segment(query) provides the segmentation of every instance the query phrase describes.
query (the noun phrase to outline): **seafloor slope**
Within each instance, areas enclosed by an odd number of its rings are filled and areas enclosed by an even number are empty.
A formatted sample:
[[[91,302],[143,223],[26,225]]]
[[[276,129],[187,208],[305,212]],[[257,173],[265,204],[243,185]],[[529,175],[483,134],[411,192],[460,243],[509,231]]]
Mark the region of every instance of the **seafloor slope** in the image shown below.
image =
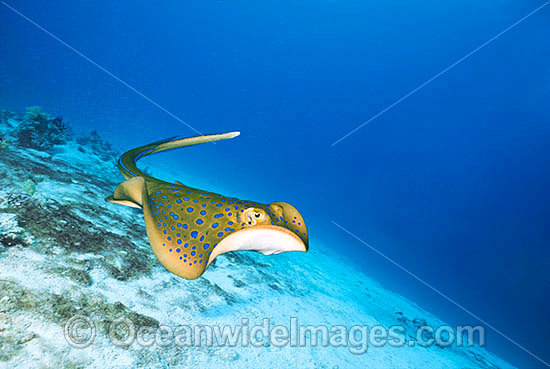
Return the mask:
[[[364,354],[351,354],[349,347],[311,347],[277,347],[265,340],[259,347],[228,346],[203,344],[190,347],[164,340],[145,347],[135,342],[128,346],[116,346],[113,341],[125,339],[126,329],[109,330],[111,322],[121,317],[129,319],[137,327],[212,325],[236,325],[249,318],[248,327],[262,323],[262,318],[269,318],[272,326],[280,324],[290,328],[290,317],[296,317],[301,325],[404,325],[408,340],[415,341],[415,328],[425,324],[437,327],[444,323],[405,298],[384,289],[357,270],[346,261],[328,253],[321,241],[312,236],[310,253],[269,256],[252,253],[233,253],[221,256],[202,278],[192,281],[183,280],[167,272],[157,261],[150,250],[139,211],[104,202],[104,197],[110,193],[121,178],[116,169],[116,154],[95,134],[74,138],[62,121],[45,115],[37,108],[30,108],[23,117],[6,111],[0,112],[0,368],[85,368],[135,367],[158,368],[328,368],[509,368],[508,364],[481,348],[432,347],[370,347]],[[87,348],[74,348],[68,344],[64,334],[64,324],[75,315],[89,317],[97,329],[93,342]],[[87,339],[86,333],[75,339]]]

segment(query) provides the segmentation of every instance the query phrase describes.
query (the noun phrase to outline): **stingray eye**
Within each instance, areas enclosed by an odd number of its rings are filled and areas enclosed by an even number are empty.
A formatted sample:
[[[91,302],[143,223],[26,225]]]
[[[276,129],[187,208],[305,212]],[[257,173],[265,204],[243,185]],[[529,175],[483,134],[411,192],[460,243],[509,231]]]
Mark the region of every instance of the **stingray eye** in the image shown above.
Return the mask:
[[[258,218],[260,218],[261,214],[259,213],[255,213],[255,217]]]

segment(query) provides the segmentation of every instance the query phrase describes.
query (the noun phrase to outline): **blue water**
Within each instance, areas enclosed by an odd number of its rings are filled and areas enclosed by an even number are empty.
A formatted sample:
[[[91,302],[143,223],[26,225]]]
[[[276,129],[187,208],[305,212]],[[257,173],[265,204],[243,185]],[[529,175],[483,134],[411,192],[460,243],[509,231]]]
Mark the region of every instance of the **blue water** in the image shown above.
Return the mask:
[[[550,6],[546,6],[336,145],[332,144],[541,5],[544,1],[415,1],[233,1],[111,2],[63,1],[49,2],[10,0],[6,3],[200,132],[211,133],[239,130],[243,134],[235,140],[162,155],[147,162],[151,166],[178,169],[181,180],[193,185],[193,177],[207,179],[232,194],[264,202],[283,200],[295,204],[307,220],[311,237],[336,253],[344,254],[383,285],[406,296],[444,320],[457,324],[479,324],[477,320],[404,272],[331,223],[336,222],[545,361],[550,361],[547,343],[550,339],[549,211],[550,162]],[[80,132],[95,129],[121,150],[177,134],[189,136],[197,133],[4,5],[0,3],[0,106],[21,112],[28,105],[41,105],[45,111],[61,114]],[[487,327],[487,348],[520,367],[545,365]]]

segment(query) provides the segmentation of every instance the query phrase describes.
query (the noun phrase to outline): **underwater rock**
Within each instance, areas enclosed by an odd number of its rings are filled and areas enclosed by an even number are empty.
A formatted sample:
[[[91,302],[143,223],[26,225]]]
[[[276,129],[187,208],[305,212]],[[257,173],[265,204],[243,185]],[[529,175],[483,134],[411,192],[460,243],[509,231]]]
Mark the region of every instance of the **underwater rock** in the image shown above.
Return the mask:
[[[6,247],[22,246],[26,246],[24,241],[22,239],[13,237],[14,236],[1,236],[0,241],[1,244]]]
[[[86,135],[82,136],[76,138],[76,142],[81,145],[89,148],[89,149],[103,160],[107,161],[112,159],[117,156],[117,152],[112,148],[111,144],[107,142],[102,139],[97,131],[93,130]],[[83,147],[79,147],[78,150],[82,152],[86,152]]]
[[[247,286],[245,285],[247,284],[242,281],[238,279],[234,279],[233,281],[233,285],[238,288],[241,288]]]
[[[36,191],[36,186],[34,182],[30,179],[28,179],[22,183],[21,186],[23,190],[24,191],[28,194],[32,196]]]
[[[7,137],[0,137],[0,151],[8,149],[11,143],[11,140]]]
[[[417,327],[427,326],[428,324],[425,319],[421,318],[414,318],[412,321],[413,324]]]

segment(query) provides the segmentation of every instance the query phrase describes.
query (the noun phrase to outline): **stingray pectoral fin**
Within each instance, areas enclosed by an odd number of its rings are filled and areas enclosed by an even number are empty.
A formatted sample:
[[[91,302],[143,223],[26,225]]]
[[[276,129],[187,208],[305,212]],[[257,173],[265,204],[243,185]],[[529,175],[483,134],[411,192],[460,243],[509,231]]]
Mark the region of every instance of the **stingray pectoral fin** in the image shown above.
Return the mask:
[[[142,196],[145,184],[143,177],[133,177],[118,185],[115,189],[114,193],[106,198],[106,201],[131,207],[142,208]]]
[[[106,196],[105,201],[113,203],[130,207],[133,207],[141,209],[142,207],[132,201],[126,200],[117,200],[111,195],[107,197]]]
[[[259,225],[257,226],[245,228],[231,234],[222,240],[213,251],[209,259],[207,266],[218,256],[226,252],[243,250],[256,251],[266,255],[276,254],[291,251],[298,251],[307,252],[306,246],[301,239],[289,230],[279,226],[267,225]]]

